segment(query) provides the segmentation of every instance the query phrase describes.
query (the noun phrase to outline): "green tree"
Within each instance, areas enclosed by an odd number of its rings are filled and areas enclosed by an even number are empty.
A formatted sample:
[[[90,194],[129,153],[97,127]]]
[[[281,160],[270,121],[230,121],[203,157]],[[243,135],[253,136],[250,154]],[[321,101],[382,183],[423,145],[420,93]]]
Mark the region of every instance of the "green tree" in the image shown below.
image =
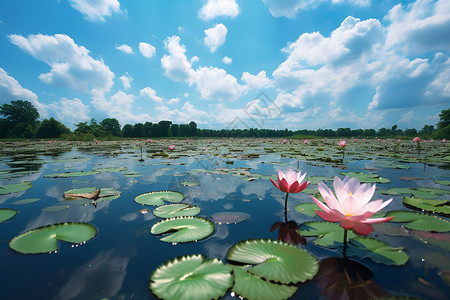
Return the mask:
[[[66,133],[70,133],[70,130],[63,124],[56,120],[53,117],[49,119],[44,119],[39,125],[36,130],[36,134],[35,132],[36,137],[41,138],[59,138],[62,134]]]
[[[450,139],[450,108],[446,110],[442,110],[440,114],[439,115],[440,119],[438,123],[437,124],[437,129],[433,135],[434,138],[441,138]]]
[[[191,121],[188,126],[189,126],[189,135],[192,136],[196,136],[197,134],[197,124],[193,121]]]
[[[163,121],[165,120],[158,122],[158,125],[160,137],[168,137],[169,130],[170,126],[172,123],[171,121]]]
[[[102,125],[108,133],[112,134],[114,136],[121,136],[122,132],[121,130],[121,126],[118,120],[114,118],[106,118],[100,122],[100,125]]]
[[[130,124],[126,124],[122,129],[122,135],[125,137],[133,137],[133,126]]]
[[[145,131],[144,124],[140,123],[136,123],[133,127],[133,137],[145,137]]]
[[[17,124],[18,123],[31,124],[34,122],[36,122],[39,117],[39,113],[37,109],[33,105],[30,101],[17,100],[13,100],[10,104],[4,104],[0,106],[0,114],[5,116],[6,120]]]

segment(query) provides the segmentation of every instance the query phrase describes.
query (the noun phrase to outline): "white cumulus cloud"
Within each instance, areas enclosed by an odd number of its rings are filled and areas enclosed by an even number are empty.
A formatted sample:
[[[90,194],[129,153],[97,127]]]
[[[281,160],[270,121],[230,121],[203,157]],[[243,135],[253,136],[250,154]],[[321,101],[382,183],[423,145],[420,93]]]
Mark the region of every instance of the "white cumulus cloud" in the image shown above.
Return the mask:
[[[250,73],[246,72],[243,73],[241,79],[243,81],[246,83],[246,88],[251,90],[256,89],[263,89],[273,87],[274,85],[273,81],[268,78],[265,71],[261,71],[256,75],[251,75]]]
[[[151,58],[156,52],[156,50],[154,46],[150,44],[144,42],[140,42],[139,45],[139,50],[142,55],[147,58]]]
[[[230,64],[232,63],[232,59],[230,57],[226,56],[224,58],[223,56],[222,62],[226,64]]]
[[[163,98],[157,96],[157,92],[153,89],[149,87],[146,87],[140,90],[140,94],[141,98],[143,96],[147,97],[152,100],[158,103],[163,103]]]
[[[120,4],[118,0],[94,0],[96,1],[88,0],[69,0],[72,7],[84,15],[87,20],[94,21],[100,21],[104,22],[106,17],[110,16],[114,13],[120,13]]]
[[[59,102],[50,104],[49,106],[53,111],[56,116],[56,119],[65,124],[72,125],[81,122],[86,121],[90,119],[89,114],[89,109],[84,105],[80,99],[76,98],[73,99],[61,98]]]
[[[127,73],[126,73],[119,78],[121,81],[125,90],[130,89],[131,87],[131,81],[134,79]]]
[[[239,7],[235,0],[208,0],[202,7],[199,12],[199,17],[205,20],[209,20],[213,19],[217,17],[230,17],[235,18],[239,13]]]
[[[102,60],[97,60],[89,55],[89,50],[82,46],[78,46],[73,39],[64,34],[57,34],[53,36],[39,34],[37,35],[31,35],[26,38],[20,35],[8,35],[9,40],[23,51],[31,55],[35,58],[48,64],[51,68],[50,72],[39,75],[39,78],[45,83],[82,91],[87,91],[91,88],[105,90],[109,90],[113,84],[113,79],[115,75]]]
[[[204,41],[205,45],[209,48],[210,52],[213,53],[216,51],[219,46],[223,45],[226,39],[227,30],[226,26],[220,23],[214,26],[214,27],[207,29],[204,31],[205,35]]]
[[[132,54],[134,53],[132,48],[129,46],[125,44],[123,44],[119,46],[114,47],[118,50],[124,53],[128,54]]]

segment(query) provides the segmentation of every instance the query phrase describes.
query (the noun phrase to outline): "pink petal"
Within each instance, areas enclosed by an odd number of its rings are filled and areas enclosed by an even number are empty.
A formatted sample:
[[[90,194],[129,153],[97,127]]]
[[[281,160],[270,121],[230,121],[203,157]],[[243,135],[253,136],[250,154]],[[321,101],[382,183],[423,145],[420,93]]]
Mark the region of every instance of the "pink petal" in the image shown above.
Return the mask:
[[[278,183],[279,183],[279,189],[284,192],[289,192],[289,185],[285,178],[281,179]]]
[[[316,197],[311,196],[311,197],[316,204],[323,210],[326,212],[331,212],[331,210],[325,205],[320,201],[315,198]]]
[[[367,219],[360,222],[362,223],[382,223],[387,222],[393,219],[395,217],[393,216],[394,217],[389,217],[379,218]]]
[[[369,224],[361,223],[355,223],[353,227],[353,229],[356,233],[364,235],[368,235],[369,234],[373,231],[373,227]]]
[[[323,219],[330,222],[336,222],[342,220],[336,216],[332,213],[329,213],[325,211],[320,211],[316,210],[317,215]]]
[[[305,181],[307,182],[303,182],[297,189],[296,193],[303,191],[310,183],[309,181]]]
[[[344,219],[340,220],[340,226],[346,229],[349,229],[353,227],[356,223],[348,219]]]
[[[286,179],[289,185],[290,185],[296,181],[297,181],[297,177],[298,177],[296,172],[292,170],[287,170],[286,173]]]
[[[298,191],[296,191],[299,187],[299,182],[297,181],[293,182],[289,187],[289,192],[291,193],[295,193]]]
[[[343,202],[341,198],[342,207],[343,205],[343,213],[352,215],[357,211],[359,207],[359,203],[358,202],[354,197],[350,196],[349,196],[344,199],[343,198]]]
[[[279,190],[280,188],[276,182],[271,178],[270,179],[270,180]]]

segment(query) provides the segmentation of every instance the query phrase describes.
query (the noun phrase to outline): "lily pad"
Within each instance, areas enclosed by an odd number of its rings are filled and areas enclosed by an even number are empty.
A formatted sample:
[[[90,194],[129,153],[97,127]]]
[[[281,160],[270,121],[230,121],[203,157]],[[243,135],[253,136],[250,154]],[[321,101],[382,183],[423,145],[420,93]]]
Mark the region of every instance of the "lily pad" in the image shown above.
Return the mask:
[[[173,191],[154,191],[156,192],[151,192],[142,194],[135,197],[135,202],[145,205],[151,205],[155,206],[164,204],[164,201],[175,203],[182,201],[184,199],[184,195],[182,193]]]
[[[91,239],[96,235],[97,231],[95,227],[87,223],[61,223],[55,224],[37,228],[24,233],[12,239],[9,245],[11,249],[24,254],[35,254],[52,252],[58,250],[58,240],[61,241],[78,244],[83,243]]]
[[[31,182],[29,181],[24,181],[23,183],[17,184],[4,185],[0,186],[0,195],[7,194],[24,191],[29,189],[33,186]]]
[[[320,182],[327,181],[333,181],[334,179],[334,177],[315,176],[310,176],[312,177],[308,177],[307,180],[308,182],[309,180],[310,184],[316,184]]]
[[[313,240],[313,243],[325,247],[339,247],[343,245],[344,229],[339,225],[335,223],[315,221],[311,222],[307,222],[300,225],[298,230],[299,234],[305,237],[312,236],[317,238]],[[353,232],[349,230],[347,236],[348,239],[352,238],[356,236]]]
[[[155,224],[151,228],[151,233],[157,235],[170,232],[170,234],[162,238],[161,237],[161,241],[172,243],[177,243],[192,242],[200,240],[205,238],[209,236],[214,230],[214,224],[210,221],[204,218],[194,217],[178,217],[163,220]]]
[[[179,203],[177,204],[171,204],[160,206],[157,207],[153,212],[154,215],[161,218],[170,218],[184,216],[194,216],[201,212],[201,208],[200,207],[194,206],[184,203]]]
[[[389,183],[390,181],[389,179],[380,177],[376,174],[371,173],[353,172],[342,172],[341,175],[352,177],[356,177],[362,183]]]
[[[288,299],[296,292],[297,288],[296,286],[272,283],[252,274],[247,272],[248,267],[242,267],[232,266],[234,272],[235,282],[231,290],[242,297],[246,299],[253,300],[263,299],[268,300],[275,300]]]
[[[102,172],[122,172],[127,170],[127,167],[107,167],[103,168],[96,169],[93,171]]]
[[[189,299],[204,300],[217,299],[225,295],[226,291],[233,285],[233,278],[230,267],[223,264],[219,259],[207,259],[202,255],[189,255],[175,258],[166,262],[155,270],[151,275],[149,287],[155,295],[162,299]]]
[[[3,222],[15,216],[18,212],[18,211],[14,209],[9,209],[3,208],[1,209],[0,210],[0,222]]]
[[[98,171],[78,171],[76,172],[72,172],[58,173],[45,175],[44,177],[49,178],[62,178],[77,177],[95,175],[101,173]]]
[[[314,257],[304,250],[290,244],[268,239],[250,239],[238,243],[232,246],[228,252],[227,257],[229,261],[252,265],[247,271],[252,274],[270,281],[280,282],[285,284],[301,282],[311,279],[318,273],[318,262]]]
[[[298,204],[294,209],[298,212],[306,215],[312,217],[316,216],[316,210],[322,210],[314,203],[301,203],[303,204]]]
[[[39,201],[41,199],[39,198],[28,198],[30,199],[26,199],[18,200],[12,203],[15,205],[20,205],[27,204]]]
[[[406,197],[403,197],[402,200],[405,205],[410,206],[414,208],[419,210],[423,210],[448,215],[450,215],[450,205],[449,201],[442,199],[426,199]]]
[[[424,198],[431,199],[436,198],[436,194],[426,191],[417,189],[409,188],[389,188],[391,189],[381,191],[381,194],[389,195],[393,195],[408,194],[418,198]]]
[[[388,265],[394,265],[398,266],[403,265],[409,260],[409,256],[401,250],[404,248],[400,247],[392,247],[381,241],[372,238],[359,236],[351,239],[349,246],[347,250],[347,255],[351,256],[355,256],[363,259],[368,258],[372,260],[377,263],[382,263]]]
[[[425,214],[406,211],[391,211],[386,214],[386,217],[395,216],[395,218],[389,222],[405,223],[404,226],[409,229],[420,230],[425,231],[446,232],[450,231],[450,222],[444,219],[434,216]]]
[[[435,183],[445,185],[449,185],[450,187],[450,180],[434,180]]]
[[[243,212],[230,212],[226,211],[228,212],[221,212],[211,215],[211,219],[214,223],[223,224],[238,224],[236,223],[242,222],[252,217],[248,214]]]

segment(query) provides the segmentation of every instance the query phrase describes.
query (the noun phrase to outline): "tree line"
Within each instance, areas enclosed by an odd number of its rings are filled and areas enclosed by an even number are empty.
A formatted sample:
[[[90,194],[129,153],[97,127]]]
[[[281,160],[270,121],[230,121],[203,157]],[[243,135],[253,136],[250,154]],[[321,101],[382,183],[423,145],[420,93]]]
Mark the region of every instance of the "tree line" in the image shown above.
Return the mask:
[[[418,136],[426,138],[450,138],[450,108],[441,112],[439,122],[435,125],[425,125],[421,130],[413,129],[400,130],[396,124],[390,128],[370,129],[361,129],[339,128],[337,130],[327,129],[310,130],[306,129],[297,130],[283,129],[268,129],[256,128],[236,129],[232,128],[224,129],[200,129],[193,120],[188,124],[177,124],[164,120],[157,123],[147,122],[143,123],[127,124],[122,127],[116,118],[106,118],[99,122],[95,119],[91,119],[90,122],[80,122],[75,124],[76,128],[73,132],[63,124],[52,117],[39,121],[39,112],[29,101],[15,100],[0,106],[0,131],[0,138],[65,138],[79,140],[91,140],[97,138],[150,138],[181,137],[215,137],[219,138],[234,137],[305,137],[383,137],[413,137]]]

